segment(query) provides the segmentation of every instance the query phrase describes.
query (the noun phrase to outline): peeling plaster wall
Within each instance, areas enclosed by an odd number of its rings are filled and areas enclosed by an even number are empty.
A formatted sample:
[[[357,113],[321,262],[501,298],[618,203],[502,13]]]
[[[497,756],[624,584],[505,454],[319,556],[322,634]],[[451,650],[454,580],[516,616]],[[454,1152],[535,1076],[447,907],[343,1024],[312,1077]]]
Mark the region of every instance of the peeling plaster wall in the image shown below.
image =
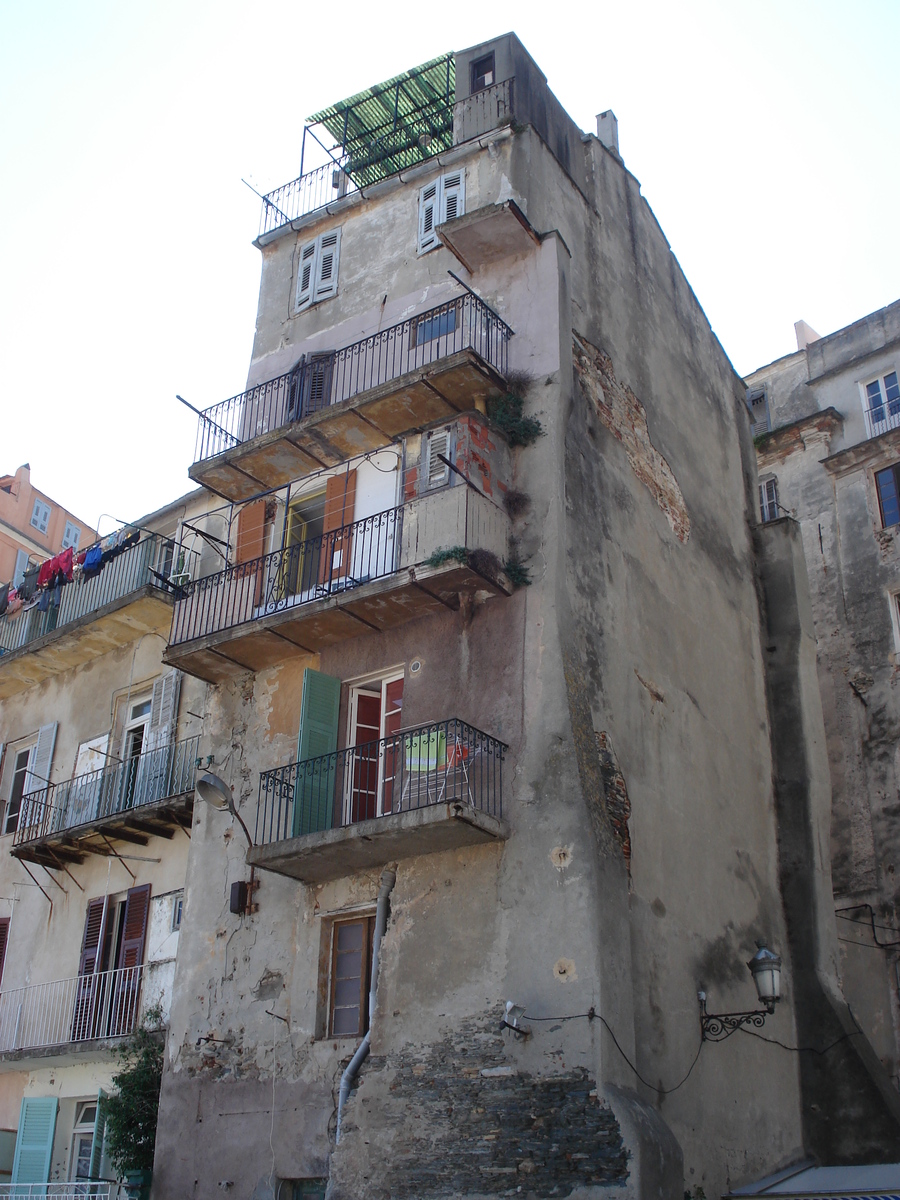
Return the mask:
[[[713,1196],[802,1153],[796,1057],[744,1036],[705,1049],[683,1088],[660,1097],[684,1077],[699,1047],[696,986],[706,985],[718,1011],[747,1008],[753,993],[746,964],[758,935],[784,945],[759,610],[750,528],[755,474],[742,390],[632,176],[592,138],[582,145],[593,209],[531,130],[506,134],[467,158],[467,211],[511,196],[541,236],[529,253],[476,269],[469,282],[513,327],[509,365],[529,375],[525,411],[543,422],[544,436],[511,454],[511,486],[529,497],[514,521],[514,537],[534,581],[526,589],[378,634],[366,635],[211,690],[203,752],[213,753],[252,830],[260,771],[295,760],[304,665],[347,679],[420,660],[422,670],[405,678],[403,725],[456,715],[508,743],[503,800],[509,842],[399,860],[384,943],[370,1056],[345,1111],[345,1137],[332,1155],[337,1085],[356,1041],[321,1038],[327,930],[337,915],[374,909],[379,870],[312,887],[261,871],[257,913],[239,918],[227,912],[230,883],[247,877],[241,831],[205,806],[196,814],[169,1042],[155,1196],[269,1196],[272,1179],[331,1176],[334,1200],[358,1195],[477,1196],[520,1188],[529,1195],[594,1195],[599,1185],[676,1200],[696,1184]],[[295,319],[289,315],[297,245],[339,221],[327,217],[266,246],[251,383],[287,369],[303,347],[338,346],[445,295],[449,250],[415,258],[416,186],[409,184],[344,210],[340,296]],[[622,400],[604,419],[576,374],[573,333],[602,355]],[[506,998],[525,1005],[535,1033],[523,1042],[497,1032]],[[795,1039],[789,969],[772,1033],[790,1044]],[[590,1159],[560,1162],[560,1139],[576,1123]],[[630,874],[622,848],[622,790],[629,799]],[[243,1115],[240,1148],[225,1131],[238,1110]],[[619,423],[642,415],[639,434]]]

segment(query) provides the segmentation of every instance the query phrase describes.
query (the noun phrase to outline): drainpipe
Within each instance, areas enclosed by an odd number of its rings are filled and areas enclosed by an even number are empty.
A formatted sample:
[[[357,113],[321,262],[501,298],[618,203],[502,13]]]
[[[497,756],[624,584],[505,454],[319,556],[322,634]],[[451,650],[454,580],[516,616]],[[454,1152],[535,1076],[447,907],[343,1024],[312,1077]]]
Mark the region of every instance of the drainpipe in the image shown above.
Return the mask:
[[[396,880],[396,871],[386,869],[381,875],[381,886],[378,894],[372,956],[371,980],[368,1001],[369,1028],[342,1076],[339,1091],[335,1143],[340,1143],[342,1113],[353,1083],[362,1064],[368,1055],[370,1047],[371,1024],[374,1017],[381,942],[386,926],[388,907],[388,899]]]

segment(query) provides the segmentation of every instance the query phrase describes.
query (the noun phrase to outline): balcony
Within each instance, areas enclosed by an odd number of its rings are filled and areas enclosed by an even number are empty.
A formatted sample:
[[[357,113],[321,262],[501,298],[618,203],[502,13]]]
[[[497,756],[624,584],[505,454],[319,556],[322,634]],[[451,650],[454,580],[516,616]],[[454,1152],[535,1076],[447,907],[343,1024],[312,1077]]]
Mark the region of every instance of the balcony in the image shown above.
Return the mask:
[[[261,773],[254,848],[247,853],[249,864],[310,883],[320,883],[381,865],[387,861],[504,840],[509,829],[502,816],[502,764],[506,745],[457,718],[401,731],[390,737]]]
[[[176,602],[165,662],[213,683],[249,670],[258,670],[358,635],[383,630],[460,604],[460,594],[509,594],[512,588],[502,569],[508,555],[509,520],[506,513],[474,489],[462,485],[449,487],[304,542],[227,569],[193,584],[186,596]]]
[[[123,1184],[107,1180],[101,1181],[71,1180],[42,1183],[0,1183],[0,1200],[83,1200],[127,1200],[135,1194]]]
[[[151,534],[105,565],[99,575],[63,586],[58,607],[50,606],[43,612],[36,607],[0,617],[0,700],[53,676],[130,642],[148,632],[165,632],[174,598],[173,587],[154,568],[171,556],[172,542]]]
[[[511,330],[480,298],[468,293],[331,353],[303,356],[291,371],[205,410],[200,417],[194,463],[189,472],[191,479],[231,501],[241,501],[389,444],[400,436],[473,409],[484,410],[487,399],[504,392]]]
[[[21,1057],[28,1052],[124,1036],[133,1032],[139,1019],[143,966],[139,965],[0,991],[0,1054]]]
[[[19,858],[52,868],[82,862],[88,852],[107,856],[113,852],[110,844],[114,839],[145,846],[152,835],[171,839],[178,828],[191,829],[194,781],[200,735],[149,751],[23,796],[11,854]]]

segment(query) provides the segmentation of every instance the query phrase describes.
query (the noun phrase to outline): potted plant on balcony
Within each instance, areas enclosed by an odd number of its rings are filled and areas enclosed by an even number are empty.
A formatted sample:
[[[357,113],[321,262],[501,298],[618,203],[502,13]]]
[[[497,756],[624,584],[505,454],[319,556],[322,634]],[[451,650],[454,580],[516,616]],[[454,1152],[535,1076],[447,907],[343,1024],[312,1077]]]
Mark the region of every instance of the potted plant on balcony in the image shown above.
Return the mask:
[[[117,1091],[101,1100],[105,1117],[105,1141],[110,1160],[119,1176],[125,1180],[127,1194],[135,1200],[148,1200],[154,1154],[164,1050],[161,1007],[157,1004],[146,1010],[139,1025],[119,1052],[121,1068],[111,1081]]]

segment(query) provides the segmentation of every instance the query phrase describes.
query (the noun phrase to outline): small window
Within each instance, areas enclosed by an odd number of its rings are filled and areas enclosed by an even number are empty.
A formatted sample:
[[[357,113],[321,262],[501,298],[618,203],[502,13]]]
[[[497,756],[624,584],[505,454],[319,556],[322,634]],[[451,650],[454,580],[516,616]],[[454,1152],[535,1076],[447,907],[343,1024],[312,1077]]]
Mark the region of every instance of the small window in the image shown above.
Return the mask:
[[[456,331],[457,323],[457,311],[455,305],[447,310],[414,322],[415,334],[415,346],[421,346],[435,339],[448,336]]]
[[[173,911],[171,927],[172,932],[176,932],[180,930],[182,920],[183,910],[184,894],[183,891],[176,894],[174,898]]]
[[[17,829],[22,800],[24,794],[31,754],[34,747],[29,747],[16,753],[11,790],[7,805],[4,828],[4,833],[13,833]]]
[[[368,996],[371,974],[372,934],[374,930],[374,917],[367,917],[335,922],[332,928],[332,953],[329,995],[329,1010],[328,1033],[334,1037],[360,1037],[368,1030]]]
[[[760,389],[752,389],[747,392],[746,400],[748,408],[751,414],[752,426],[752,436],[757,437],[770,431],[771,427],[771,420],[765,387]]]
[[[875,473],[875,481],[879,504],[882,526],[886,528],[900,524],[900,464],[896,464],[890,467]]]
[[[471,91],[475,92],[493,85],[495,81],[495,74],[494,53],[493,52],[474,61],[471,67]]]
[[[301,247],[296,294],[295,309],[300,311],[320,301],[335,295],[337,291],[339,269],[341,228],[318,235],[319,237]]]
[[[759,490],[761,521],[764,523],[776,520],[779,515],[779,507],[777,487],[777,481],[774,476],[760,481]]]
[[[870,381],[865,384],[866,403],[874,432],[883,432],[877,427],[892,428],[898,424],[897,418],[900,418],[900,383],[897,371],[891,371],[883,376]]]
[[[327,1184],[327,1179],[305,1179],[301,1180],[284,1180],[283,1184],[290,1185],[290,1190],[284,1189],[285,1200],[324,1200]]]
[[[68,548],[77,549],[79,544],[81,531],[79,526],[67,520],[61,546],[63,550]]]
[[[419,192],[418,253],[424,253],[436,247],[439,243],[436,227],[444,222],[452,220],[465,213],[465,178],[462,170],[442,176],[423,187]]]
[[[35,499],[31,520],[30,524],[43,534],[47,532],[51,510],[50,506],[39,499]]]
[[[426,480],[426,487],[430,489],[442,486],[448,482],[449,477],[450,435],[449,430],[441,430],[429,434],[427,439]]]

